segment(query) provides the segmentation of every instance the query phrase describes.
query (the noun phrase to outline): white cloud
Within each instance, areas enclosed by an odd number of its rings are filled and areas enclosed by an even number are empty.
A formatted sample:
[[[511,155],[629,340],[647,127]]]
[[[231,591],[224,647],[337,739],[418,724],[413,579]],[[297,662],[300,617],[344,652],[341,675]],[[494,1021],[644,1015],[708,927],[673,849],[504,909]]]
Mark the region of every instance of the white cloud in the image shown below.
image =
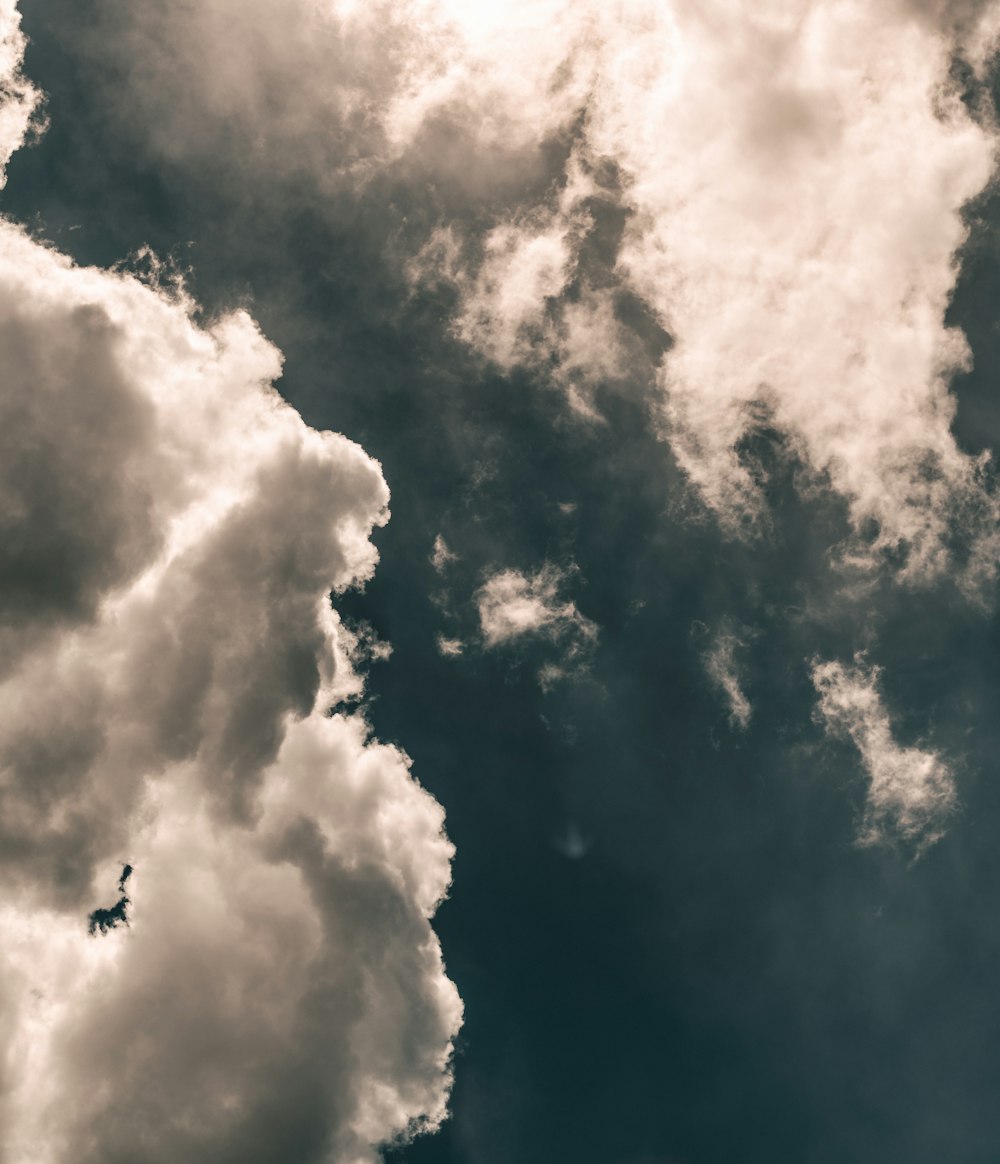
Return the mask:
[[[526,638],[542,638],[558,645],[558,658],[547,662],[539,669],[538,677],[543,689],[548,690],[553,684],[578,672],[584,667],[596,644],[599,632],[596,624],[581,613],[574,602],[563,598],[561,592],[570,574],[547,562],[532,576],[513,569],[501,570],[491,576],[477,591],[475,597],[483,643],[489,649],[505,646]]]
[[[948,72],[956,51],[980,68],[996,44],[997,18],[987,7],[966,7],[778,0],[723,11],[714,5],[648,0],[615,15],[587,4],[548,9],[552,38],[578,49],[556,64],[549,45],[527,39],[515,65],[493,56],[483,66],[482,88],[517,94],[523,74],[573,76],[588,98],[563,190],[495,225],[471,260],[451,234],[450,263],[438,266],[460,291],[456,333],[499,365],[552,364],[576,407],[592,412],[580,382],[616,380],[631,356],[605,289],[558,300],[571,283],[591,223],[582,207],[593,190],[580,180],[599,160],[612,161],[623,174],[623,203],[631,212],[614,274],[642,298],[676,342],[659,369],[664,431],[697,491],[732,532],[753,528],[763,517],[760,483],[739,457],[738,445],[764,418],[786,437],[790,451],[847,501],[854,536],[843,561],[866,569],[892,555],[901,580],[921,583],[952,569],[971,593],[995,575],[997,503],[983,483],[984,461],[964,454],[951,435],[950,380],[970,359],[963,335],[943,322],[954,281],[956,252],[966,237],[961,208],[984,188],[993,170],[997,138],[990,118],[973,120]],[[546,106],[549,131],[566,123],[562,92]],[[972,550],[957,564],[951,551],[957,528]],[[533,106],[524,127],[547,118]],[[506,15],[512,29],[522,13],[516,5]]]
[[[6,164],[25,139],[38,112],[40,95],[20,71],[26,41],[20,28],[20,15],[17,9],[17,0],[0,0],[0,189],[4,186],[6,179]]]
[[[435,538],[433,549],[430,560],[435,572],[442,573],[452,561],[457,560],[457,556],[449,547],[443,536],[439,533]]]
[[[724,694],[729,707],[731,724],[746,730],[752,716],[752,706],[743,689],[737,652],[744,644],[731,626],[725,625],[715,636],[704,657],[706,671],[713,684]]]
[[[443,810],[412,777],[404,753],[372,741],[362,716],[327,711],[362,688],[357,661],[385,653],[363,630],[343,627],[327,596],[370,577],[377,559],[370,530],[387,519],[388,492],[377,463],[344,437],[310,430],[272,387],[282,359],[243,312],[200,327],[185,296],[117,273],[82,268],[0,219],[0,788],[0,928],[0,1122],[8,1164],[151,1162],[325,1158],[357,1164],[377,1159],[377,1144],[443,1118],[461,1004],[444,970],[430,918],[449,884],[452,848],[443,831]],[[131,863],[129,925],[89,937],[87,914],[113,902],[124,862]],[[0,5],[0,44],[16,46],[14,9]]]
[[[597,626],[582,615],[572,601],[560,599],[560,591],[568,575],[551,564],[546,564],[536,573],[530,576],[511,569],[499,571],[487,580],[476,594],[481,629],[486,647],[494,647],[528,635],[541,634],[555,639],[571,631],[592,642],[597,636]]]
[[[421,0],[391,6],[218,0],[187,7],[102,0],[91,49],[101,60],[113,55],[125,84],[110,99],[145,148],[175,164],[219,169],[226,189],[244,190],[247,167],[263,182],[303,178],[332,215],[386,165],[420,189],[445,184],[454,210],[409,267],[412,278],[447,277],[459,291],[455,333],[504,368],[522,361],[550,371],[577,409],[594,417],[593,385],[659,376],[659,421],[695,489],[731,532],[755,528],[764,513],[759,481],[739,457],[739,444],[766,417],[811,472],[846,500],[853,536],[841,559],[865,569],[890,557],[901,580],[922,583],[952,570],[972,592],[995,573],[997,504],[983,483],[983,463],[962,452],[951,434],[950,378],[969,361],[964,336],[943,322],[966,229],[960,211],[993,174],[996,136],[990,117],[972,118],[949,71],[956,52],[981,69],[995,45],[999,20],[992,5],[850,0],[772,0],[737,6],[681,0],[642,0],[620,9],[588,0],[521,0],[500,6]],[[628,212],[624,238],[601,283],[582,268],[583,247],[595,227],[587,202],[596,192]],[[617,316],[613,287],[628,288],[675,341],[659,365]],[[561,178],[540,198],[541,143],[570,134],[574,143]],[[598,190],[594,175],[603,166],[620,175],[613,189]],[[951,552],[956,528],[972,552],[959,562]],[[212,47],[220,42],[229,50],[221,68]]]
[[[942,837],[945,823],[956,807],[957,799],[953,771],[937,752],[898,745],[893,736],[892,727],[879,690],[879,669],[856,659],[851,667],[835,661],[813,663],[811,676],[819,696],[817,718],[829,733],[848,737],[857,748],[870,782],[859,841],[864,844],[900,840],[921,850]]]
[[[949,431],[955,408],[948,382],[970,359],[963,335],[943,322],[955,276],[955,254],[967,235],[961,208],[984,188],[993,171],[997,136],[987,115],[975,121],[960,98],[949,68],[956,51],[980,68],[996,44],[997,17],[989,7],[777,0],[735,8],[649,0],[619,12],[588,4],[544,6],[548,37],[525,36],[513,62],[473,34],[463,42],[469,69],[461,94],[469,111],[487,94],[515,120],[527,76],[540,95],[549,77],[556,96],[527,110],[512,142],[567,125],[566,93],[586,92],[576,147],[567,166],[565,189],[498,221],[483,237],[477,259],[464,259],[452,233],[449,273],[461,296],[455,327],[459,335],[500,365],[552,362],[576,405],[589,409],[580,379],[615,379],[627,352],[606,291],[555,302],[568,287],[590,225],[578,202],[588,194],[578,177],[603,158],[619,166],[629,219],[615,274],[638,293],[676,342],[661,364],[662,422],[678,460],[705,501],[732,532],[754,527],[763,514],[759,483],[738,454],[739,443],[765,418],[786,437],[789,449],[847,502],[854,536],[843,561],[867,568],[891,555],[901,580],[922,583],[952,569],[972,592],[995,574],[997,504],[983,482],[984,462],[962,452]],[[527,30],[538,14],[516,5],[504,10],[505,35]],[[958,563],[950,551],[957,528],[972,550]],[[551,41],[573,48],[554,56]]]

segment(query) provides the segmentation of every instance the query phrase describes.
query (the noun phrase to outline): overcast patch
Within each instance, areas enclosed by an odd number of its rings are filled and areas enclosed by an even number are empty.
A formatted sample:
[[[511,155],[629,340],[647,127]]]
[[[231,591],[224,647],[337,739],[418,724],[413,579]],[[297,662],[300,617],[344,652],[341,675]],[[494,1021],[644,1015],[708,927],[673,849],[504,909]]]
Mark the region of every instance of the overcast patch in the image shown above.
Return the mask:
[[[829,733],[849,738],[857,748],[870,783],[859,838],[861,844],[901,841],[920,852],[943,835],[946,822],[956,807],[957,799],[953,771],[937,752],[898,744],[893,737],[892,726],[879,689],[879,669],[857,658],[850,667],[836,661],[812,663],[812,679],[819,696],[817,719]]]

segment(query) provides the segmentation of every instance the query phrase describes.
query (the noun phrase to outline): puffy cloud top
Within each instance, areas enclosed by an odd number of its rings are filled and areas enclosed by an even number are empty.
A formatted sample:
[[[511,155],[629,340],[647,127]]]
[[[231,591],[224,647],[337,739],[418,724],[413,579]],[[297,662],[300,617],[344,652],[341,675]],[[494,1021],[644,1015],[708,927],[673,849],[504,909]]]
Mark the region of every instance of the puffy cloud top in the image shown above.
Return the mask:
[[[310,429],[273,389],[282,359],[244,312],[202,325],[184,292],[118,273],[82,268],[0,219],[0,863],[3,868],[0,969],[0,1158],[7,1164],[311,1160],[374,1161],[379,1144],[442,1120],[449,1087],[451,1046],[462,1012],[429,921],[449,885],[451,851],[440,806],[413,779],[404,753],[371,740],[363,715],[336,709],[363,687],[354,662],[365,646],[339,622],[328,595],[368,579],[378,559],[369,534],[388,518],[388,491],[378,464],[347,438]],[[0,118],[8,153],[23,135],[34,97],[16,73],[21,44],[13,6],[0,4],[7,101]],[[88,935],[88,914],[113,900],[125,863],[133,867],[119,923]]]

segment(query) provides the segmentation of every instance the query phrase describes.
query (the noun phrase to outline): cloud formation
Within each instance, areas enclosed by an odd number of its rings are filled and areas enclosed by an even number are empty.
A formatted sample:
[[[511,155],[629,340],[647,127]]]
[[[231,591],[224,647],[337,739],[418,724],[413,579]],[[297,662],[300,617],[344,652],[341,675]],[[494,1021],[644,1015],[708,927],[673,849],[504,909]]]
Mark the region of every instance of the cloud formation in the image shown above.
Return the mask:
[[[610,158],[621,171],[628,219],[615,268],[675,340],[659,368],[663,423],[673,451],[703,499],[732,531],[755,527],[764,518],[760,476],[741,454],[742,443],[764,424],[782,433],[788,452],[846,500],[854,536],[843,558],[862,567],[889,557],[902,580],[925,581],[957,567],[971,590],[994,574],[996,502],[984,481],[986,464],[961,452],[949,431],[955,408],[947,384],[969,359],[964,337],[943,322],[955,275],[954,256],[966,237],[961,208],[984,188],[993,170],[996,139],[990,114],[970,114],[950,67],[957,52],[977,65],[987,56],[995,24],[922,9],[918,16],[895,5],[774,1],[730,11],[680,2],[640,4],[605,22],[589,11],[596,59],[579,138],[567,167],[567,190],[583,164]],[[459,332],[495,357],[517,352],[508,338],[551,319],[555,279],[520,279],[508,310],[499,294],[490,235],[476,278],[455,280],[463,295]],[[519,234],[515,256],[567,240],[537,213],[535,235]],[[593,318],[585,333],[589,348],[620,349],[621,324],[609,313],[597,344]],[[545,269],[566,272],[575,255],[561,253]],[[955,561],[955,529],[973,546]],[[468,326],[483,315],[486,303],[495,322],[489,328]],[[584,53],[572,65],[589,71],[592,59]]]
[[[595,646],[598,636],[598,626],[581,613],[574,602],[563,597],[561,591],[569,575],[550,563],[546,563],[532,576],[510,568],[496,572],[477,591],[475,597],[483,643],[487,649],[505,646],[526,638],[541,637],[560,646],[559,660],[544,665],[538,674],[543,689],[579,669]]]
[[[449,281],[458,295],[453,332],[497,365],[545,367],[580,411],[596,416],[592,390],[601,383],[658,381],[657,419],[697,493],[733,534],[756,529],[767,520],[760,469],[745,456],[745,444],[762,426],[776,430],[812,485],[823,482],[846,502],[851,533],[840,560],[863,569],[886,561],[903,582],[927,582],[951,571],[973,592],[995,575],[997,507],[985,460],[966,455],[951,435],[950,380],[970,359],[963,335],[943,322],[966,229],[961,208],[983,190],[993,171],[997,137],[987,99],[975,81],[995,47],[1000,21],[989,4],[776,0],[737,7],[680,0],[642,0],[619,11],[597,3],[529,0],[489,8],[450,0],[413,0],[394,6],[283,0],[279,5],[213,0],[194,6],[102,0],[93,34],[94,55],[114,58],[125,88],[109,91],[109,105],[156,159],[191,170],[210,165],[235,192],[250,174],[263,185],[290,180],[337,218],[376,176],[390,172],[402,190],[437,191],[421,209],[440,218],[425,236],[383,230],[390,250],[420,244],[408,258],[411,279]],[[643,343],[636,330],[636,303],[674,345]],[[225,67],[205,62],[206,45],[229,45]],[[545,183],[546,160],[561,149],[566,161]],[[620,226],[606,231],[597,220],[611,208]]]
[[[21,31],[17,0],[0,0],[0,189],[6,182],[6,164],[28,134],[41,102],[40,94],[23,75],[21,68],[26,40]]]
[[[957,797],[953,773],[947,762],[936,752],[898,744],[893,737],[891,722],[879,689],[879,669],[857,658],[850,667],[836,661],[812,663],[812,680],[819,696],[817,719],[829,733],[850,739],[858,750],[870,783],[858,842],[865,844],[900,841],[921,851],[942,837],[947,819],[956,809]]]
[[[441,1122],[449,1089],[451,1044],[462,1014],[429,921],[449,885],[451,852],[440,806],[414,780],[401,750],[372,741],[364,717],[341,709],[364,685],[357,664],[372,648],[340,622],[328,595],[366,580],[377,562],[370,531],[388,518],[388,491],[377,463],[344,437],[310,430],[272,387],[282,359],[242,311],[202,325],[184,291],[74,264],[0,219],[0,864],[2,868],[0,980],[0,1158],[7,1164],[311,1160],[374,1161],[380,1143]],[[34,97],[17,72],[21,45],[13,5],[0,4],[3,151],[9,154],[24,136]],[[120,904],[101,907],[118,881]]]

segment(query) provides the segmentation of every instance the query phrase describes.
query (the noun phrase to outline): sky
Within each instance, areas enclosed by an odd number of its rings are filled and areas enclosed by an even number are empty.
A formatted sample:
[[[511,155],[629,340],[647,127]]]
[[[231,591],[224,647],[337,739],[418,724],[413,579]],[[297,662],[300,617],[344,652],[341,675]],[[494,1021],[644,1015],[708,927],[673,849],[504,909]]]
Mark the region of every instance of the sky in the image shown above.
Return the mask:
[[[628,0],[396,0],[0,1],[0,1164],[939,1164],[996,1164],[1000,969],[1000,665],[1000,402],[999,6],[979,0]]]

